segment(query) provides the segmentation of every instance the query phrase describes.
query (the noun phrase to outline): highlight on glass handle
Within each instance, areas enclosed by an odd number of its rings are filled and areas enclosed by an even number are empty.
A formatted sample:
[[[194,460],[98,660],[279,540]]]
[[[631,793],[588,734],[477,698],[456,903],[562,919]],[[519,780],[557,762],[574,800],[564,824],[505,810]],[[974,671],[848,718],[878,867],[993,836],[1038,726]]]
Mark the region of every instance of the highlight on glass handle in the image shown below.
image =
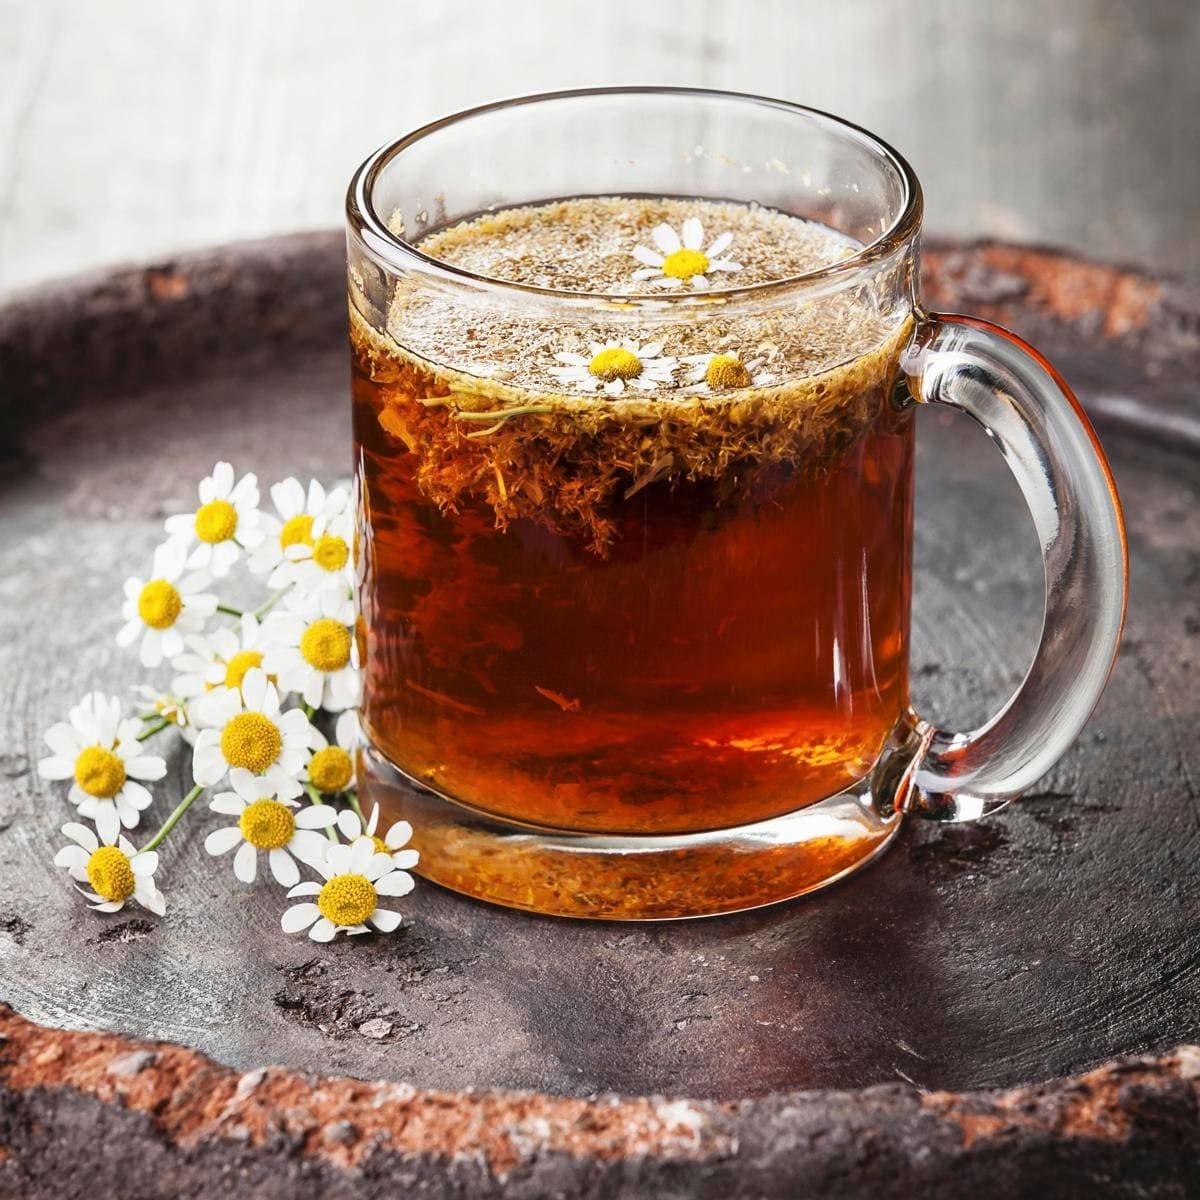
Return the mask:
[[[1124,618],[1127,586],[1127,552],[1121,507],[1106,458],[1086,415],[1062,377],[1038,352],[1010,332],[976,318],[932,314],[921,322],[901,361],[911,394],[920,403],[944,404],[965,413],[981,425],[996,444],[1020,486],[1039,536],[1045,573],[1046,599],[1041,639],[1033,661],[1021,685],[1000,712],[980,728],[964,734],[923,725],[922,752],[913,767],[905,810],[943,821],[971,820],[1000,808],[1030,787],[1061,757],[1079,733],[1099,699],[1115,659]]]

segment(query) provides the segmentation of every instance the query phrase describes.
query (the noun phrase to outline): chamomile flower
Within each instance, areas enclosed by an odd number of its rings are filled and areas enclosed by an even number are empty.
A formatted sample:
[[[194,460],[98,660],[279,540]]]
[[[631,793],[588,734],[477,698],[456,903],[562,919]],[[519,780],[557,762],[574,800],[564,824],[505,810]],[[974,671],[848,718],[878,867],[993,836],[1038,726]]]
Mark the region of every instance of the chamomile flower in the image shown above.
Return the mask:
[[[357,714],[352,708],[339,715],[335,728],[335,744],[330,744],[314,726],[313,737],[314,751],[301,774],[301,779],[310,783],[320,793],[330,795],[347,791],[356,787],[356,758],[360,732]]]
[[[294,858],[310,864],[322,859],[328,839],[318,831],[332,827],[338,815],[333,807],[313,804],[302,808],[276,798],[266,780],[240,771],[233,780],[234,791],[218,793],[209,804],[212,811],[237,818],[237,824],[212,831],[206,838],[204,844],[206,852],[213,856],[221,855],[238,846],[233,862],[234,875],[243,883],[253,883],[256,877],[258,852],[267,852],[270,871],[280,886],[293,887],[301,878]]]
[[[316,897],[292,906],[284,912],[280,923],[285,932],[294,933],[307,929],[313,942],[330,942],[340,930],[350,935],[368,932],[368,923],[381,932],[391,932],[399,926],[402,918],[400,912],[379,906],[380,898],[404,896],[414,888],[414,880],[406,871],[397,868],[390,854],[378,851],[372,837],[362,837],[347,845],[329,843],[322,861],[312,864],[325,880],[324,884],[303,882],[288,891],[289,898]]]
[[[206,621],[215,613],[218,602],[216,595],[202,591],[209,581],[206,573],[186,572],[187,549],[177,542],[167,541],[154,552],[151,578],[146,581],[132,577],[125,581],[122,613],[125,623],[117,633],[116,644],[125,647],[141,637],[140,660],[145,667],[152,668],[182,652],[186,635],[201,632]]]
[[[152,796],[139,780],[150,782],[164,778],[167,766],[161,757],[144,753],[136,738],[139,722],[122,717],[119,699],[95,691],[70,710],[68,721],[56,723],[44,735],[53,755],[38,761],[38,774],[46,780],[73,780],[68,795],[81,816],[93,820],[108,845],[115,842],[121,827],[136,828],[142,811],[151,804]]]
[[[285,608],[272,613],[265,623],[267,643],[262,662],[263,669],[277,676],[284,691],[296,691],[310,707],[339,712],[357,704],[360,688],[357,648],[354,635],[355,613],[354,604],[343,583],[339,583],[314,592],[293,592],[284,600]]]
[[[403,820],[393,823],[382,838],[377,835],[380,815],[379,805],[375,803],[365,825],[354,811],[345,808],[337,813],[337,828],[348,841],[352,843],[362,837],[371,838],[377,852],[390,854],[397,869],[409,869],[415,866],[420,858],[418,852],[412,848],[402,848],[410,841],[413,832],[411,824]]]
[[[171,683],[175,693],[195,701],[196,717],[203,722],[205,708],[225,689],[239,689],[248,670],[262,665],[266,644],[263,627],[253,613],[244,613],[234,627],[221,627],[203,635],[187,637],[184,652],[174,657],[172,665],[179,673]]]
[[[198,488],[200,505],[197,511],[170,516],[164,524],[172,539],[188,549],[187,565],[189,569],[206,569],[216,578],[225,577],[242,551],[255,549],[264,538],[258,525],[260,515],[258,511],[259,494],[255,474],[247,474],[235,482],[233,467],[227,462],[217,462],[211,474],[202,480]]]
[[[310,540],[294,542],[284,550],[284,555],[272,572],[268,581],[271,587],[293,586],[302,591],[316,591],[328,586],[340,585],[348,590],[353,584],[352,548],[354,536],[354,515],[346,488],[337,488],[327,495],[323,506],[313,519]]]
[[[550,373],[562,384],[587,392],[594,392],[602,388],[607,395],[621,395],[628,386],[641,390],[656,390],[659,385],[672,383],[677,360],[673,357],[661,357],[662,344],[657,342],[640,345],[631,339],[607,344],[593,343],[589,345],[590,357],[574,353],[559,352],[554,357],[566,366],[549,368]]]
[[[335,512],[345,510],[347,498],[343,489],[334,489],[327,494],[323,486],[316,480],[309,481],[307,491],[297,479],[290,477],[270,487],[270,494],[278,516],[260,512],[259,527],[264,536],[262,541],[249,557],[248,566],[253,575],[268,576],[268,586],[277,587],[284,583],[288,574],[286,553],[291,546],[301,544],[312,546],[314,542],[313,527],[316,520],[329,508]]]
[[[289,801],[304,791],[298,778],[312,743],[312,725],[300,708],[281,713],[279,694],[260,667],[248,670],[240,690],[226,689],[205,708],[205,719],[214,727],[203,729],[197,737],[193,759],[194,782],[205,787],[218,784],[228,775],[235,789],[244,775],[262,777],[278,798]]]
[[[718,235],[705,250],[702,221],[693,217],[683,221],[681,234],[665,223],[654,228],[651,235],[657,250],[638,245],[632,251],[633,258],[645,265],[632,273],[635,280],[651,282],[660,287],[674,289],[689,284],[694,290],[706,290],[712,286],[709,277],[712,273],[735,272],[741,269],[741,264],[727,257],[719,257],[731,244],[733,236],[729,231]]]
[[[177,727],[184,738],[190,742],[194,740],[196,732],[194,719],[190,710],[190,698],[144,684],[135,686],[133,690],[138,699],[137,714],[144,726],[164,720]]]
[[[774,382],[774,375],[762,369],[766,360],[761,357],[744,362],[735,351],[707,354],[683,356],[680,361],[689,365],[684,375],[690,386],[682,390],[693,393],[709,393],[741,388],[766,386]]]
[[[65,868],[78,885],[89,885],[78,889],[90,902],[93,909],[104,912],[117,912],[131,899],[160,917],[165,913],[165,899],[154,882],[153,876],[158,864],[158,854],[154,851],[138,852],[123,835],[103,836],[101,841],[91,829],[79,823],[69,822],[62,827],[62,832],[74,843],[59,850],[54,859],[54,865]]]

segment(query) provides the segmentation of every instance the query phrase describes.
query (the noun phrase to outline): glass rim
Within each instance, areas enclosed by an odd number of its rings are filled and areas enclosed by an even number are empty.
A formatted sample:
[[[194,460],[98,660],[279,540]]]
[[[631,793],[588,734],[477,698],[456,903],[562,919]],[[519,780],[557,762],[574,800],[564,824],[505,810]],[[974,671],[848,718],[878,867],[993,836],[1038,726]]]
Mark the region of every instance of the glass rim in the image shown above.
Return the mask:
[[[912,240],[920,230],[924,201],[918,177],[904,156],[877,135],[845,119],[819,109],[758,94],[706,88],[646,85],[581,88],[525,94],[474,106],[437,118],[380,147],[354,171],[346,196],[346,215],[351,229],[361,241],[365,232],[373,236],[365,249],[393,270],[415,270],[445,282],[463,284],[475,289],[528,298],[571,303],[670,306],[720,300],[748,300],[778,291],[843,282],[875,267]],[[483,275],[439,260],[392,232],[373,204],[373,188],[382,170],[406,149],[444,129],[493,112],[559,100],[606,96],[668,96],[713,99],[769,108],[831,126],[842,137],[870,147],[892,167],[903,188],[903,198],[896,215],[879,236],[848,257],[802,273],[753,284],[708,289],[701,293],[649,292],[590,292],[546,287]]]

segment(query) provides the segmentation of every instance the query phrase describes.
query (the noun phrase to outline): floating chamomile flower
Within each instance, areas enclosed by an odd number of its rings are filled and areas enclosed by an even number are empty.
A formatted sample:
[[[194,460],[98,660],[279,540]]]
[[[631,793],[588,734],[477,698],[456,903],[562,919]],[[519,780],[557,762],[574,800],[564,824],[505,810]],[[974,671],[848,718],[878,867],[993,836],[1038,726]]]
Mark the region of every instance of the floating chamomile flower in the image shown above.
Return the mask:
[[[160,917],[165,913],[165,899],[152,879],[158,864],[158,854],[154,851],[138,852],[123,835],[102,836],[101,842],[91,829],[79,823],[69,822],[61,830],[74,844],[60,849],[54,859],[55,865],[66,869],[78,885],[87,884],[91,890],[81,886],[78,890],[91,902],[90,907],[103,912],[117,912],[131,899]]]
[[[317,480],[310,481],[307,491],[297,479],[290,477],[272,486],[269,492],[279,517],[260,512],[259,527],[264,536],[261,543],[249,557],[248,566],[253,574],[268,576],[268,586],[279,587],[289,581],[287,550],[294,545],[314,546],[313,524],[329,509],[333,514],[345,510],[348,498],[344,489],[336,488],[327,493]]]
[[[335,744],[329,744],[321,732],[314,727],[313,734],[314,751],[300,776],[303,781],[308,782],[320,793],[330,795],[353,789],[356,784],[356,755],[359,739],[359,727],[357,714],[352,708],[339,715],[335,728]]]
[[[210,579],[203,573],[185,573],[186,548],[178,543],[169,541],[155,550],[151,578],[147,581],[131,577],[125,581],[122,613],[125,623],[116,635],[117,644],[124,647],[133,643],[141,635],[140,660],[145,667],[152,668],[182,652],[186,635],[200,632],[208,619],[215,613],[218,602],[216,595],[202,591]]]
[[[179,673],[172,682],[173,689],[180,695],[196,701],[196,717],[203,721],[205,708],[210,706],[219,694],[227,689],[239,690],[248,670],[262,665],[266,642],[262,626],[253,613],[243,613],[234,627],[221,627],[206,634],[187,637],[185,651],[173,658],[172,665]],[[267,675],[271,682],[277,682],[273,676]]]
[[[638,245],[632,251],[633,258],[646,265],[632,274],[635,280],[648,281],[665,288],[679,288],[688,283],[694,290],[706,290],[711,287],[710,274],[716,272],[734,272],[741,269],[741,264],[731,259],[718,257],[732,243],[733,235],[726,231],[703,250],[704,233],[701,221],[693,217],[683,222],[681,235],[666,223],[656,226],[651,235],[659,251]]]
[[[360,689],[357,649],[354,636],[355,606],[344,584],[339,583],[314,592],[292,592],[284,599],[285,610],[277,610],[265,621],[266,649],[262,662],[263,669],[278,676],[283,691],[296,691],[310,707],[339,712],[356,705]]]
[[[177,727],[186,740],[193,741],[195,736],[195,722],[190,709],[190,698],[143,684],[133,687],[134,694],[138,697],[137,714],[144,725],[165,721]]]
[[[257,477],[250,472],[236,482],[232,466],[227,462],[217,462],[211,475],[202,480],[199,486],[200,507],[193,512],[175,515],[167,519],[164,526],[173,539],[190,551],[187,561],[188,569],[208,569],[214,578],[220,578],[226,575],[243,550],[252,550],[260,544],[263,535],[258,528],[259,519]]]
[[[405,871],[397,868],[390,854],[378,851],[372,838],[363,836],[349,845],[328,844],[323,861],[313,864],[325,880],[324,885],[306,881],[288,891],[288,897],[315,897],[315,902],[307,901],[288,908],[282,916],[281,925],[285,932],[294,933],[308,929],[310,938],[317,942],[330,942],[340,930],[350,935],[368,932],[368,923],[382,932],[391,932],[399,926],[402,918],[399,912],[379,906],[380,897],[401,897],[414,889],[414,879]]]
[[[267,851],[269,867],[276,881],[284,887],[293,887],[301,878],[294,858],[310,864],[322,860],[328,840],[320,831],[335,825],[337,813],[331,806],[314,805],[298,808],[277,798],[266,780],[238,771],[233,781],[234,791],[218,793],[209,804],[212,811],[237,818],[237,824],[212,831],[204,841],[205,851],[212,856],[224,855],[235,846],[240,846],[233,860],[234,875],[243,883],[253,883],[256,877],[258,852]]]
[[[648,343],[640,345],[635,341],[624,340],[609,344],[590,343],[590,357],[561,351],[554,357],[566,366],[550,368],[550,372],[561,384],[572,385],[581,391],[594,392],[601,388],[608,395],[621,395],[628,386],[641,390],[655,390],[659,385],[672,383],[677,360],[672,357],[661,357],[662,343]]]
[[[736,352],[682,356],[681,361],[690,365],[685,376],[691,386],[681,389],[690,393],[711,393],[741,388],[766,386],[774,382],[774,375],[762,370],[766,360],[761,357],[744,362]]]
[[[414,848],[403,849],[411,838],[413,830],[410,823],[402,820],[392,824],[382,838],[377,835],[380,816],[379,806],[375,803],[365,825],[357,813],[347,808],[337,813],[337,828],[350,843],[362,837],[371,838],[378,852],[390,854],[396,869],[409,869],[415,866],[420,858],[418,852]]]
[[[338,488],[328,494],[323,506],[313,519],[310,539],[294,542],[284,549],[283,556],[270,575],[268,583],[274,587],[293,586],[305,591],[315,591],[327,586],[340,585],[348,589],[353,585],[352,547],[354,536],[354,516],[347,489]]]
[[[150,782],[164,778],[167,766],[161,757],[145,753],[136,739],[138,721],[121,717],[120,700],[95,691],[70,710],[68,721],[56,723],[44,735],[53,755],[38,761],[39,776],[49,780],[73,780],[68,796],[81,816],[93,820],[107,844],[115,842],[121,827],[133,828],[138,825],[141,811],[150,806],[152,795],[138,780]]]
[[[313,728],[301,708],[281,712],[279,694],[260,667],[248,670],[240,690],[228,689],[205,706],[205,721],[214,727],[203,729],[197,737],[193,759],[194,782],[207,787],[219,783],[228,775],[235,789],[243,773],[264,778],[279,799],[292,799],[304,792],[298,777],[312,744]]]

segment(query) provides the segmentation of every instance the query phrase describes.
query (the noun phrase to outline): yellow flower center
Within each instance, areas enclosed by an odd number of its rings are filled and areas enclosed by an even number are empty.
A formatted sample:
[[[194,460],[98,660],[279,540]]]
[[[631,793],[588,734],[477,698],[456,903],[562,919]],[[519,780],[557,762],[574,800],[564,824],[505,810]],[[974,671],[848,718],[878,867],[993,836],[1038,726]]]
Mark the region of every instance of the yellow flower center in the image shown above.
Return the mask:
[[[736,388],[749,386],[752,381],[749,371],[739,358],[734,355],[714,355],[708,365],[705,375],[708,385],[715,390],[719,389]]]
[[[611,382],[617,379],[627,380],[639,376],[643,369],[641,361],[636,354],[627,349],[619,347],[610,347],[602,350],[594,356],[588,366],[589,372],[607,382]]]
[[[696,275],[705,273],[710,265],[707,256],[701,251],[692,249],[682,248],[666,256],[662,266],[663,274],[668,277],[686,280]]]
[[[319,567],[327,572],[334,572],[343,568],[349,559],[349,548],[345,540],[339,536],[326,534],[317,539],[313,547],[312,557]]]
[[[345,789],[353,776],[353,763],[347,751],[338,746],[329,746],[315,751],[308,764],[309,781],[322,793],[335,793]]]
[[[391,855],[391,852],[383,839],[375,835],[369,835],[375,845],[377,852]]]
[[[333,618],[321,618],[309,625],[301,636],[299,649],[306,662],[318,670],[324,672],[339,671],[349,663],[352,640],[349,629]]]
[[[263,656],[262,652],[255,650],[243,650],[234,654],[228,661],[226,665],[225,686],[231,689],[240,688],[247,672],[252,669],[261,666]],[[275,678],[269,676],[273,683]]]
[[[213,500],[201,506],[195,515],[195,531],[201,541],[215,544],[231,539],[236,533],[238,522],[237,511],[228,500]]]
[[[126,783],[126,771],[123,761],[110,750],[97,745],[85,748],[76,760],[74,775],[76,782],[82,790],[92,797],[112,799]]]
[[[279,539],[281,548],[285,549],[293,545],[300,544],[313,545],[312,532],[313,517],[303,513],[286,520],[280,532]]]
[[[221,735],[221,750],[226,760],[231,766],[247,769],[256,774],[261,774],[277,759],[282,749],[282,735],[277,725],[263,714],[255,712],[246,712],[237,715],[228,722]]]
[[[166,629],[173,625],[182,611],[183,603],[180,593],[171,583],[163,579],[156,579],[147,583],[140,592],[137,603],[138,616],[149,627],[158,630]]]
[[[109,901],[124,901],[134,893],[135,880],[129,859],[124,852],[115,846],[100,846],[89,858],[86,868],[87,877],[94,892]]]
[[[243,811],[239,819],[239,826],[245,840],[258,849],[271,850],[283,847],[291,840],[295,827],[292,811],[278,800],[260,799],[249,804]]]
[[[371,882],[362,875],[347,874],[336,876],[325,883],[318,896],[317,905],[323,916],[337,926],[353,926],[361,924],[372,914],[377,906],[377,893]]]

